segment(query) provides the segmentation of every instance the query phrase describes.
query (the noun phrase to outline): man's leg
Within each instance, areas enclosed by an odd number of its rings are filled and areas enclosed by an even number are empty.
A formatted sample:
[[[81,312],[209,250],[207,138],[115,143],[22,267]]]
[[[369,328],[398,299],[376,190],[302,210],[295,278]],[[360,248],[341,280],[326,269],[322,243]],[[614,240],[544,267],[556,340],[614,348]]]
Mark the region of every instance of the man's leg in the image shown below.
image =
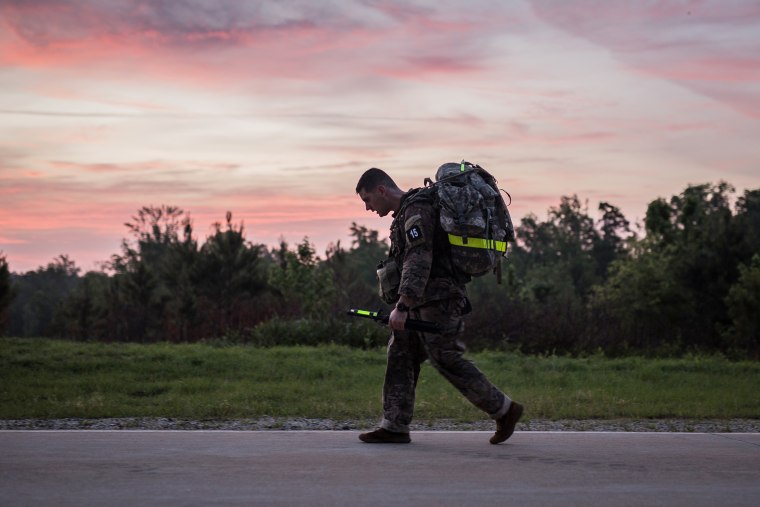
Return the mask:
[[[487,377],[471,361],[464,358],[465,346],[456,336],[460,328],[461,312],[464,306],[462,301],[454,299],[442,301],[418,309],[419,319],[440,322],[446,331],[440,335],[424,333],[424,341],[428,356],[433,366],[474,405],[497,421],[497,436],[495,440],[504,441],[511,435],[515,425],[522,413],[522,406],[516,403],[489,381]]]
[[[426,358],[425,351],[419,335],[413,332],[399,331],[394,331],[388,344],[387,362],[383,390],[383,418],[380,429],[373,432],[360,435],[360,439],[369,443],[382,443],[387,442],[404,443],[409,441],[409,426],[413,416],[415,397],[415,391],[421,364]]]

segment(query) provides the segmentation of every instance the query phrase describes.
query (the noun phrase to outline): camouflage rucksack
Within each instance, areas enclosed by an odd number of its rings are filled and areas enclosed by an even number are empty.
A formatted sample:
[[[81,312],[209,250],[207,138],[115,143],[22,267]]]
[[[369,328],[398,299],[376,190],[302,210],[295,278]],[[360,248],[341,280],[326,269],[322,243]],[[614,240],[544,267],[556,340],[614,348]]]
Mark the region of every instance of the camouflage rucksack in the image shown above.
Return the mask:
[[[484,169],[478,165],[463,161],[459,163],[447,163],[440,166],[435,175],[436,183],[427,178],[424,183],[426,187],[435,189],[440,217],[440,223],[449,240],[453,265],[465,274],[478,277],[492,271],[500,278],[501,258],[507,255],[508,249],[507,243],[515,240],[514,229],[506,203],[502,197],[494,177]]]

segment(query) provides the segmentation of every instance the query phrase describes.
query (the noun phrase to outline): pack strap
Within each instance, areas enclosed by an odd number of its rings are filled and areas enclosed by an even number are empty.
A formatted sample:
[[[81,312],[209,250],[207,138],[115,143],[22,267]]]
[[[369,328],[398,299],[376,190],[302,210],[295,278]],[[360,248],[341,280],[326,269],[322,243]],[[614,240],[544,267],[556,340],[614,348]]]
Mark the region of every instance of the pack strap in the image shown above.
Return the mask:
[[[466,239],[461,236],[450,234],[448,234],[448,238],[451,245],[458,246],[487,249],[498,251],[504,253],[507,249],[507,243],[503,241],[489,240],[490,239],[468,237]]]

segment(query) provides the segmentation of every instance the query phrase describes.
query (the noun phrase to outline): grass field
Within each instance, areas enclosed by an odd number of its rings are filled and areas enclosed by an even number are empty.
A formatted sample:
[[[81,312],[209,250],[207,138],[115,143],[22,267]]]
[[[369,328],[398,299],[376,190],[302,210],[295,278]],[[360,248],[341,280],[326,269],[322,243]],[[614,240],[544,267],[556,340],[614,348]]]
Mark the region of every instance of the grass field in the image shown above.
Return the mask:
[[[301,417],[343,419],[380,417],[380,395],[385,363],[385,350],[361,350],[338,346],[262,348],[205,344],[111,344],[0,338],[0,419],[46,418],[159,417],[199,419],[278,417]],[[469,355],[494,383],[527,406],[526,418],[570,419],[665,418],[760,418],[760,362],[732,362],[724,358],[703,356],[681,359],[539,357],[493,352],[485,352]],[[422,421],[442,418],[464,421],[481,420],[484,415],[475,409],[426,362],[418,386],[416,419]]]

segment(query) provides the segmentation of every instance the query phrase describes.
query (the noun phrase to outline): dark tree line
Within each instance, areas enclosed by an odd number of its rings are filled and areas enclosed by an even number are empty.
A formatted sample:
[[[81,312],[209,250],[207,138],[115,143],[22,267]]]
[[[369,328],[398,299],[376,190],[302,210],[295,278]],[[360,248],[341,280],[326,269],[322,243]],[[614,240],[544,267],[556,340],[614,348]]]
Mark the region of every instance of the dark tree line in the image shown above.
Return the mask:
[[[681,194],[649,203],[642,231],[635,232],[617,207],[603,201],[592,214],[577,196],[562,197],[558,205],[549,209],[545,221],[532,214],[524,218],[517,229],[518,241],[504,266],[504,280],[500,286],[491,275],[477,279],[468,287],[475,310],[467,320],[466,340],[471,348],[518,348],[526,352],[590,353],[600,349],[611,354],[639,353],[676,354],[691,351],[719,352],[744,357],[760,357],[760,189],[747,191],[732,202],[735,191],[729,184],[688,186]],[[191,218],[177,207],[144,207],[126,224],[129,235],[103,271],[82,274],[71,259],[62,255],[46,266],[24,274],[9,274],[6,259],[0,255],[0,325],[12,336],[57,336],[78,339],[132,341],[192,341],[218,337],[264,344],[337,342],[371,346],[380,344],[388,333],[378,327],[348,321],[342,314],[348,306],[385,309],[376,294],[374,273],[377,262],[385,256],[389,245],[379,239],[379,232],[352,223],[350,246],[331,245],[322,260],[307,239],[292,247],[284,243],[274,250],[247,241],[243,225],[234,223],[230,212],[201,245],[194,236]]]

